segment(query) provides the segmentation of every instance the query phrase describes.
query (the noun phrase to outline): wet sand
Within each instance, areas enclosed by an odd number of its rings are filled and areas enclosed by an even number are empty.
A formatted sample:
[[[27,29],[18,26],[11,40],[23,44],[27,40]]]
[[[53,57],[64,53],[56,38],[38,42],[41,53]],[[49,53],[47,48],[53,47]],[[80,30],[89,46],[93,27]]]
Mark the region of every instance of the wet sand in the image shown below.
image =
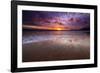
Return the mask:
[[[61,36],[58,34],[54,36],[52,36],[54,37],[50,39],[50,37],[47,39],[49,40],[35,41],[34,43],[34,40],[32,40],[33,42],[23,44],[22,53],[22,58],[23,62],[29,62],[44,61],[49,61],[64,60],[76,60],[85,59],[89,59],[90,57],[90,41],[89,34],[81,33],[83,34],[76,34],[78,35],[71,33],[71,35],[69,34],[70,35],[66,34]],[[51,34],[48,35],[50,36]],[[68,37],[65,37],[66,36]]]

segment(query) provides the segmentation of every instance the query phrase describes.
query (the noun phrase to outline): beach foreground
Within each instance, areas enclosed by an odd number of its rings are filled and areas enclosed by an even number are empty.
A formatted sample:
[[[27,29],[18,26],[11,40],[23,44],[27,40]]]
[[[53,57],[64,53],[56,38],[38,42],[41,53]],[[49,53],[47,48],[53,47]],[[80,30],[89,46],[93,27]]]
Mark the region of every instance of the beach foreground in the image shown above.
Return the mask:
[[[22,56],[22,61],[25,62],[30,62],[45,61],[49,61],[64,60],[73,60],[88,59],[90,58],[90,33],[81,31],[77,32],[79,31],[73,31],[75,32],[71,31],[70,32],[60,31],[54,31],[38,32],[40,31],[30,32],[30,33],[25,31],[23,35]]]

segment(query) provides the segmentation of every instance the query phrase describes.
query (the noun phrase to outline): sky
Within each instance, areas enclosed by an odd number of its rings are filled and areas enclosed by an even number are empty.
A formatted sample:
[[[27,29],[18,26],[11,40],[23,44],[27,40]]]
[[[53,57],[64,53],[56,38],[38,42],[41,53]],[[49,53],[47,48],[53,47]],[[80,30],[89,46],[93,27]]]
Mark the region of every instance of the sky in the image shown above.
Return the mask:
[[[39,29],[43,29],[52,30],[54,29],[55,31],[57,27],[59,31],[60,29],[63,30],[73,30],[77,29],[75,30],[86,29],[84,28],[89,29],[90,27],[90,14],[88,13],[80,13],[76,12],[78,13],[74,12],[59,12],[45,11],[33,11],[23,10],[22,13],[23,27],[25,28],[29,27],[27,28],[31,28],[31,26],[34,30],[34,28]]]

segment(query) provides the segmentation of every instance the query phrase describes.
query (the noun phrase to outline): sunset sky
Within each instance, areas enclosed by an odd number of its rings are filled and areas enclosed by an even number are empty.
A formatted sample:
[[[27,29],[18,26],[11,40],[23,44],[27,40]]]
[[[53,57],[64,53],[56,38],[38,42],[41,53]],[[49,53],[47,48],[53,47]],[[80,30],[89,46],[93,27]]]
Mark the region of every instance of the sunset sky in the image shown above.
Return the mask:
[[[23,28],[28,28],[35,29],[44,30],[42,29],[49,30],[76,30],[85,29],[89,29],[90,27],[90,14],[88,13],[82,13],[68,12],[54,12],[48,11],[50,12],[46,11],[29,11],[25,10],[22,12],[22,16],[23,20],[22,18],[23,22]]]

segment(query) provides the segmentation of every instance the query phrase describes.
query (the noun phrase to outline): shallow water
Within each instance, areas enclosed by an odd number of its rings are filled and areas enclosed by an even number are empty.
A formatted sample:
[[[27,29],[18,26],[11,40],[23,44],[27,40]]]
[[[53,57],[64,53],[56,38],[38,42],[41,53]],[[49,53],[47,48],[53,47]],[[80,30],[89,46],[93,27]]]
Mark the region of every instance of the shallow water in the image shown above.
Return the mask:
[[[27,31],[23,33],[23,41],[22,39],[24,45],[25,44],[34,42],[38,42],[48,40],[62,39],[66,40],[71,39],[69,40],[75,41],[73,39],[77,40],[76,41],[82,38],[84,39],[88,39],[89,37],[89,32],[87,31]]]

